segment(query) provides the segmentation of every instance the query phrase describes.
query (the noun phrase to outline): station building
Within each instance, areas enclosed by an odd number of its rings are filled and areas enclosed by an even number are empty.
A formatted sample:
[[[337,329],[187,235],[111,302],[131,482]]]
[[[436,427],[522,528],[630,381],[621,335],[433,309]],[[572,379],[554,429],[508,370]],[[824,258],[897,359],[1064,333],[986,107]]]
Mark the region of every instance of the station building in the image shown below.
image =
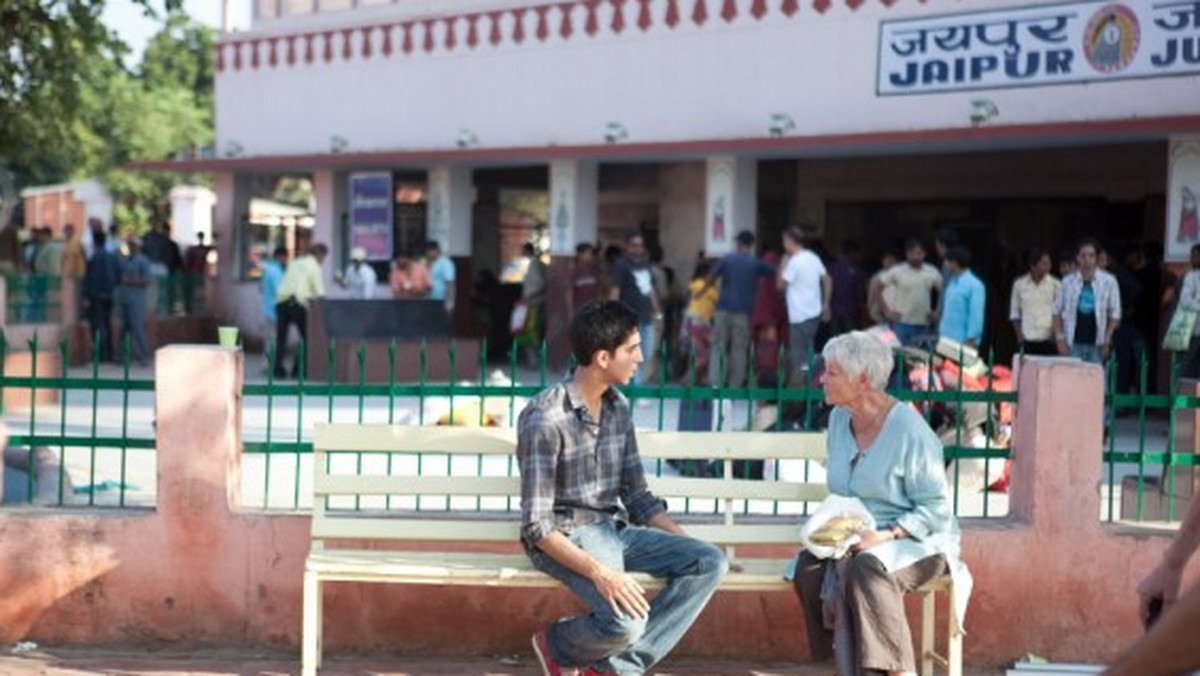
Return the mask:
[[[256,0],[250,29],[222,36],[216,50],[216,156],[142,166],[215,172],[222,314],[249,330],[260,324],[253,261],[278,242],[326,241],[334,252],[326,276],[343,266],[351,247],[364,246],[379,267],[427,239],[438,240],[458,265],[460,308],[466,308],[472,280],[486,270],[498,273],[527,240],[544,244],[560,277],[578,242],[616,243],[635,229],[664,250],[664,262],[686,280],[698,256],[728,253],[739,230],[754,230],[765,245],[777,245],[782,228],[799,223],[830,251],[855,241],[869,264],[907,235],[931,239],[937,228],[954,227],[973,253],[992,296],[989,322],[1003,321],[1008,289],[1024,248],[1037,244],[1055,251],[1089,235],[1110,243],[1141,239],[1162,244],[1168,261],[1183,261],[1200,236],[1195,227],[1200,180],[1200,0],[1069,2],[913,0],[520,0]],[[250,222],[250,200],[270,198],[284,178],[312,183],[311,220],[288,230]],[[550,332],[561,331],[564,318],[550,310]]]

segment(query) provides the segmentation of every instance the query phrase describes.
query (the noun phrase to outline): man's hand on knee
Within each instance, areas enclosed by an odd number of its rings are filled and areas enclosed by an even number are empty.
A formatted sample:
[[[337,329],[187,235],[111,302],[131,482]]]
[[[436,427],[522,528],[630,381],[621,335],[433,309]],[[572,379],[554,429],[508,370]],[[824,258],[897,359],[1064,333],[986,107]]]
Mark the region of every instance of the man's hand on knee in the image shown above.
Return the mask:
[[[591,579],[600,594],[610,605],[615,613],[643,619],[648,616],[650,604],[645,595],[647,591],[628,573],[614,571],[605,567],[600,567]]]

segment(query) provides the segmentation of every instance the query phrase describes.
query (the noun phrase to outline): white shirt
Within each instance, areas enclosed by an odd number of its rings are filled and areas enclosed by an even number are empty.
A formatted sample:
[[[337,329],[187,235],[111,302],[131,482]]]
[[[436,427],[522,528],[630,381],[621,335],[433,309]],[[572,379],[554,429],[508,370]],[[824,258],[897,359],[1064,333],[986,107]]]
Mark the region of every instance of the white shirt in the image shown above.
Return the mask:
[[[355,299],[372,299],[376,296],[377,276],[372,266],[364,262],[356,268],[353,263],[347,266],[344,276],[344,283],[349,292],[349,297]]]
[[[1053,339],[1052,317],[1054,300],[1058,293],[1061,282],[1049,274],[1045,275],[1040,282],[1033,282],[1031,275],[1027,274],[1016,280],[1012,289],[1010,304],[1010,320],[1014,322],[1019,321],[1023,338],[1032,341],[1045,341]]]
[[[1188,271],[1185,276],[1183,282],[1179,300],[1179,306],[1193,311],[1200,312],[1200,270],[1193,269]],[[1197,321],[1192,335],[1200,335],[1200,322]]]
[[[797,324],[819,316],[823,308],[823,298],[821,280],[826,274],[826,269],[819,257],[806,248],[788,257],[780,277],[786,283],[785,296],[788,313],[789,323]]]
[[[906,261],[902,261],[883,272],[879,278],[885,288],[892,286],[895,290],[895,303],[889,303],[891,309],[900,315],[900,323],[916,325],[927,325],[931,310],[931,293],[933,289],[941,289],[942,277],[936,267],[924,262],[919,268],[915,268]]]

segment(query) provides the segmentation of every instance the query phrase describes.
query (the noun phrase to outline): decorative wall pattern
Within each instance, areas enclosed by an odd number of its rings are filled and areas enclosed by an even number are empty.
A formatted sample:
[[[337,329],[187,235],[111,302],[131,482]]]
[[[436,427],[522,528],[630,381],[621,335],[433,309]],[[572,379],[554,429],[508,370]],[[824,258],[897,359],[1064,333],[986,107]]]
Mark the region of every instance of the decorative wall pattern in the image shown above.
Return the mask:
[[[555,34],[564,41],[591,38],[601,34],[619,36],[646,32],[660,24],[671,31],[687,21],[700,28],[714,21],[726,23],[759,21],[774,12],[789,19],[800,14],[802,1],[820,16],[831,10],[835,0],[750,0],[746,11],[739,7],[739,0],[568,0],[546,4],[366,25],[223,41],[216,45],[216,71],[287,67],[400,56],[543,43]],[[867,0],[840,0],[852,11],[858,10]],[[884,7],[892,7],[898,0],[878,0]]]

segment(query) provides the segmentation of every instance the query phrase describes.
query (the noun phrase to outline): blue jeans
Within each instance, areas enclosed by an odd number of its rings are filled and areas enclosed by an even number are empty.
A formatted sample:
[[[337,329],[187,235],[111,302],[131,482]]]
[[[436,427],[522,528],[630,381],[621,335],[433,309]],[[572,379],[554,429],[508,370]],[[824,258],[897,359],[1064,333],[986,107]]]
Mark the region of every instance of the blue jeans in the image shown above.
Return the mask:
[[[593,666],[601,671],[627,676],[642,675],[667,655],[697,618],[729,568],[724,552],[707,542],[658,530],[609,521],[577,528],[567,536],[571,541],[605,566],[617,571],[642,572],[667,579],[667,585],[651,600],[648,618],[636,618],[616,613],[589,580],[567,569],[540,551],[534,550],[529,556],[537,569],[561,581],[586,603],[590,612],[550,624],[547,629],[547,641],[554,659],[565,666]]]
[[[635,385],[642,385],[645,381],[645,375],[654,356],[655,326],[652,321],[639,323],[638,330],[641,343],[641,349],[643,353],[643,364],[635,371],[633,381]]]
[[[1070,346],[1070,356],[1078,358],[1086,362],[1103,365],[1099,346],[1094,344],[1077,344]]]
[[[893,322],[890,327],[902,345],[907,346],[914,345],[918,340],[930,334],[930,326],[922,324],[910,324],[898,322]]]

